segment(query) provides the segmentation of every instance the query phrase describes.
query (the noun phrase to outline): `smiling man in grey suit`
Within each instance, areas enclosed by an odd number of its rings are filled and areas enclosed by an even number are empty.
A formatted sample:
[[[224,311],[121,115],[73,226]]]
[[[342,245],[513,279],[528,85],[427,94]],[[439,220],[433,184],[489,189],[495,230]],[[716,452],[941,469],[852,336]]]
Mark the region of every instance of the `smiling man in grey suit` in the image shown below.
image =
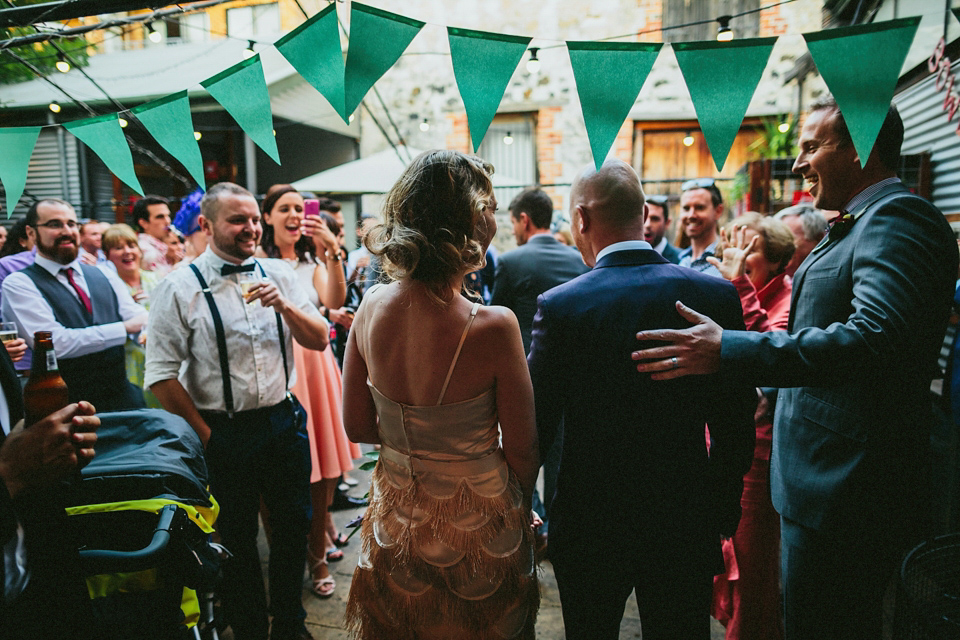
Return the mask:
[[[683,306],[681,312],[696,325],[684,331],[642,331],[637,338],[671,343],[633,353],[646,361],[637,368],[659,379],[715,372],[761,386],[783,387],[776,406],[771,475],[773,503],[782,517],[782,558],[786,639],[816,638],[875,639],[881,637],[882,598],[902,554],[922,536],[927,507],[931,405],[928,394],[954,288],[958,259],[953,233],[941,212],[903,187],[896,174],[904,127],[895,106],[891,106],[866,165],[862,167],[840,111],[834,102],[815,104],[802,129],[794,171],[806,179],[817,208],[841,211],[830,231],[795,274],[789,327],[787,332],[754,333],[722,330],[714,321]]]

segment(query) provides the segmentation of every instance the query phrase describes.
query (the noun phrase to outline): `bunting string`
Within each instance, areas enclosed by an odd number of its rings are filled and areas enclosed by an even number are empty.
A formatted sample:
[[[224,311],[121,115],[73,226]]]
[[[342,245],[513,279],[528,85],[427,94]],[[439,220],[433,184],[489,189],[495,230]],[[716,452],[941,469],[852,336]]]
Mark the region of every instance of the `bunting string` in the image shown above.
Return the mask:
[[[646,43],[613,41],[649,33],[645,31],[586,42],[564,42],[554,46],[567,48],[594,162],[601,165],[664,46],[673,48],[707,145],[717,167],[722,167],[765,69],[777,37],[726,42]],[[340,52],[336,1],[272,44],[309,85],[317,89],[345,124],[377,82],[403,56],[425,53],[405,51],[427,23],[352,1],[350,38],[345,63]],[[838,101],[862,163],[866,162],[892,97],[900,70],[917,31],[921,16],[803,34],[804,41],[829,91]],[[120,110],[103,116],[86,107],[92,117],[61,125],[90,147],[116,176],[137,193],[141,191],[119,121],[120,113],[137,118],[158,144],[178,160],[202,188],[202,160],[195,140],[186,89],[128,110],[111,100]],[[454,78],[464,105],[473,146],[478,150],[505,91],[532,38],[447,27]],[[275,162],[281,162],[274,135],[269,95],[258,53],[199,83],[234,119],[239,127]],[[0,167],[0,179],[7,194],[7,217],[23,190],[23,181],[39,128],[0,128],[6,156]],[[796,0],[784,0],[734,16],[763,11]],[[659,32],[691,25],[659,28]],[[1,44],[8,55],[20,58]]]

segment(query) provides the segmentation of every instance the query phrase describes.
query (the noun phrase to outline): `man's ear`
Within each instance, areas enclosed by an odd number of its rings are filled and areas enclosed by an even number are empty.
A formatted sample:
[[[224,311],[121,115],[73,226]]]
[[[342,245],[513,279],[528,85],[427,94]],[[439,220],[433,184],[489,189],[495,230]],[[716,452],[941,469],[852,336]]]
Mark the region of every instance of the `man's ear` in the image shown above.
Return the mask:
[[[212,235],[212,225],[210,221],[202,214],[198,216],[197,221],[200,228],[208,235]]]
[[[528,214],[524,212],[520,212],[518,218],[522,225],[525,231],[530,231],[532,227],[532,222]]]
[[[643,223],[645,224],[649,214],[649,207],[647,203],[645,202],[643,206]]]
[[[575,224],[577,224],[578,233],[582,234],[588,231],[591,223],[589,214],[586,208],[581,205],[577,205],[576,209]]]

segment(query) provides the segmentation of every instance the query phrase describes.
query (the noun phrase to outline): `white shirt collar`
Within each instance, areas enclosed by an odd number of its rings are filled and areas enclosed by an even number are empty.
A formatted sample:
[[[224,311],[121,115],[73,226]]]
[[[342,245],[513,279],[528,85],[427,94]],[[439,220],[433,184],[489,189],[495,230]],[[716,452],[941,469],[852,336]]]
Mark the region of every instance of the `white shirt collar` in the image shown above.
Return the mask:
[[[70,268],[80,273],[79,263],[79,251],[78,253],[78,257],[68,264],[62,264],[54,260],[48,258],[37,252],[35,259],[35,263],[46,270],[52,275],[56,277],[62,269]]]
[[[665,235],[660,241],[653,249],[662,255],[668,243]]]
[[[603,248],[596,256],[596,262],[599,262],[602,258],[611,253],[619,251],[636,250],[642,249],[651,250],[652,246],[647,242],[643,240],[632,240],[613,243]]]

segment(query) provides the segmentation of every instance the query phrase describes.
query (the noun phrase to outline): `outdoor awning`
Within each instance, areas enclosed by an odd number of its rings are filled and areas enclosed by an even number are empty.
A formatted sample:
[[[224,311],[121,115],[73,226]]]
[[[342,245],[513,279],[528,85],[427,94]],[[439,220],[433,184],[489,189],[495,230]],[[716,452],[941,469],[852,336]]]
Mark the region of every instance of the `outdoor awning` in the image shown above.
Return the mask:
[[[291,183],[297,190],[321,193],[350,194],[380,194],[389,192],[411,160],[421,153],[421,150],[399,145],[396,150],[391,148],[354,161],[343,164]],[[495,173],[492,178],[493,187],[527,187],[527,184],[513,178]]]
[[[242,60],[246,42],[234,39],[218,39],[210,41],[184,44],[148,46],[142,49],[89,56],[89,64],[83,69],[111,96],[125,106],[130,107],[186,89],[191,98],[209,96],[199,83]],[[261,51],[261,59],[274,115],[353,138],[359,138],[359,123],[345,124],[320,93],[307,84],[278,51],[271,47]],[[3,109],[44,108],[53,100],[64,102],[63,94],[41,78],[26,82],[3,86]],[[113,109],[103,92],[80,73],[57,74],[56,81],[71,95],[89,104],[101,104]]]

